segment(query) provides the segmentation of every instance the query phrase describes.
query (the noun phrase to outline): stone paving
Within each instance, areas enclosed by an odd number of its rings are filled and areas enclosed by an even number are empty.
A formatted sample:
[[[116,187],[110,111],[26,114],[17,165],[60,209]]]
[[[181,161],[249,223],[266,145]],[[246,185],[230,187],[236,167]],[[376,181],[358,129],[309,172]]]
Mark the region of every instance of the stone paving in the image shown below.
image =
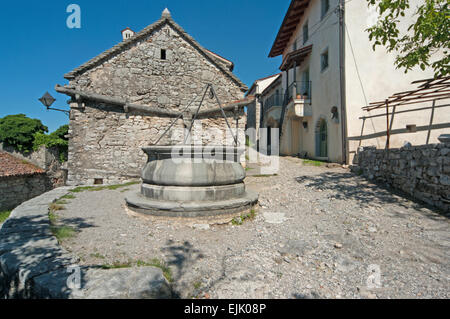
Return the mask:
[[[444,214],[373,184],[341,167],[305,166],[299,158],[281,158],[279,175],[260,178],[250,170],[246,182],[248,187],[260,193],[260,205],[256,210],[256,217],[239,225],[194,220],[180,221],[136,216],[125,207],[124,198],[127,191],[138,191],[138,184],[124,189],[80,192],[65,205],[66,209],[58,212],[61,222],[78,229],[77,236],[62,243],[65,248],[80,257],[83,265],[97,265],[136,261],[146,262],[155,258],[167,263],[173,271],[173,285],[179,296],[185,298],[450,298],[449,218]]]

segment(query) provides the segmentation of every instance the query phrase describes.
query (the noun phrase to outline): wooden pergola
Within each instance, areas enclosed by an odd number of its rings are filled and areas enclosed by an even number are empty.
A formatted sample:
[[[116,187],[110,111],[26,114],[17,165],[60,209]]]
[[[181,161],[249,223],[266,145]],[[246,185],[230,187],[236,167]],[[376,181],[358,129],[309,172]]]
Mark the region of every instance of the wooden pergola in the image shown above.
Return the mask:
[[[390,137],[393,134],[399,134],[413,131],[428,131],[427,140],[427,144],[429,143],[431,130],[436,129],[450,128],[450,123],[433,124],[435,109],[450,106],[448,103],[440,105],[436,105],[436,101],[450,99],[450,76],[445,77],[413,81],[412,84],[417,84],[420,86],[413,90],[396,93],[383,101],[373,102],[361,109],[368,112],[376,110],[385,110],[384,114],[380,114],[360,117],[364,121],[362,131],[364,128],[365,119],[386,116],[386,132],[376,133],[364,137],[367,138],[372,138],[386,135],[386,149],[389,149]],[[403,113],[421,111],[431,109],[431,113],[429,125],[417,127],[392,130],[393,122],[395,115]],[[420,107],[413,109],[402,110],[403,106],[415,104],[422,104],[427,102],[432,102],[432,106],[426,107]],[[362,140],[363,136],[359,137],[349,138],[349,140]]]

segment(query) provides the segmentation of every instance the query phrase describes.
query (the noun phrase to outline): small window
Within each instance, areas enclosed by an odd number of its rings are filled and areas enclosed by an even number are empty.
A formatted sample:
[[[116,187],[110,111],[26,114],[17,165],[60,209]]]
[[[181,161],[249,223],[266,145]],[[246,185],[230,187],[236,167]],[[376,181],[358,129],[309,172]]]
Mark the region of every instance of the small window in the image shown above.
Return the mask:
[[[161,49],[161,60],[166,60],[167,56],[166,54],[166,50],[165,49]]]
[[[295,51],[297,50],[297,40],[295,40],[292,47],[292,50]]]
[[[330,5],[329,0],[321,0],[321,19],[323,19],[328,12],[330,8]]]
[[[94,181],[94,185],[102,185],[103,183],[103,179],[101,178],[95,178]]]
[[[325,52],[321,54],[321,70],[322,72],[328,68],[329,64],[329,59],[328,50],[325,51]]]
[[[309,37],[309,30],[308,21],[306,21],[304,26],[303,27],[303,44],[304,44],[308,41]]]

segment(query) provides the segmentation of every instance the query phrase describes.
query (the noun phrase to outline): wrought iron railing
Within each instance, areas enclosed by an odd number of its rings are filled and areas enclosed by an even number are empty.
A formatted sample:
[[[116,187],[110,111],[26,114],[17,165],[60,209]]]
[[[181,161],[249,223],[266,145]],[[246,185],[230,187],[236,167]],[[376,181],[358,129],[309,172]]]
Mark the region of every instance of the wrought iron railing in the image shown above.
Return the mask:
[[[269,98],[265,100],[264,105],[264,111],[266,111],[272,107],[275,106],[281,106],[283,105],[284,95],[282,94],[274,94],[269,97]]]
[[[288,87],[287,94],[287,102],[288,102],[293,98],[297,98],[301,99],[308,100],[309,103],[311,103],[311,81],[296,81],[298,82],[294,82]]]
[[[286,110],[287,106],[291,100],[291,99],[296,98],[302,99],[306,101],[311,105],[312,98],[312,94],[311,81],[296,81],[291,84],[286,90],[283,101],[282,109],[281,114],[279,126],[280,128],[279,133],[281,138],[283,131],[283,123]]]

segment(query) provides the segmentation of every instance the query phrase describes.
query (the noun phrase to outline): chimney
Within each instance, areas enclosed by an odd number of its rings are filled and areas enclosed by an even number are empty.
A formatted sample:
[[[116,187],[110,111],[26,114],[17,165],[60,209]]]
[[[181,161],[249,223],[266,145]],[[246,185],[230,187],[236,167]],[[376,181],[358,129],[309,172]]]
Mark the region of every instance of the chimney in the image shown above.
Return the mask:
[[[135,35],[135,32],[128,27],[126,28],[125,29],[121,31],[123,39],[123,41],[125,41],[129,39]]]

